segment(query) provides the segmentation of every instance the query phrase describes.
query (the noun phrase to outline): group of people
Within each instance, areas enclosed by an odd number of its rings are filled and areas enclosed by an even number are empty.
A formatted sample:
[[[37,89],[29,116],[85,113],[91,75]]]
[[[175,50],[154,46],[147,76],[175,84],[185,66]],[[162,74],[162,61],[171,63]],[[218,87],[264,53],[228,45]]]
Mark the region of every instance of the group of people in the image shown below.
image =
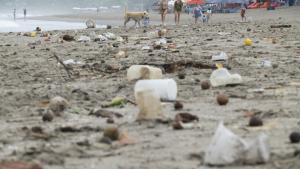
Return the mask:
[[[203,18],[202,19],[203,22],[208,22],[209,19],[212,14],[212,10],[210,9],[207,10],[206,14],[203,14],[202,9],[200,5],[197,5],[193,10],[193,16],[195,19],[195,24],[197,23],[199,18]],[[180,0],[176,0],[174,4],[175,23],[177,25],[178,25],[180,21],[180,19],[181,14],[183,7],[183,2]],[[165,22],[166,16],[168,12],[168,0],[161,0],[160,5],[161,20],[163,25],[165,25]]]
[[[27,13],[27,9],[25,7],[23,10],[24,20],[26,20]],[[13,13],[14,20],[16,20],[16,15],[17,11],[16,8],[14,8]]]

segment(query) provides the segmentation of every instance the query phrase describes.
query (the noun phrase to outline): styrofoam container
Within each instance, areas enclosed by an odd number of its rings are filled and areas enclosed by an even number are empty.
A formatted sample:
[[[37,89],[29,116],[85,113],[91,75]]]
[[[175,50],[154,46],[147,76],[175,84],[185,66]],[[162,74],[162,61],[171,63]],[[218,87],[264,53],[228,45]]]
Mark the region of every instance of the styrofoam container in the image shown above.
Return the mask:
[[[162,70],[158,68],[149,66],[147,65],[132,65],[127,71],[127,79],[130,81],[140,79],[161,79],[162,77]]]
[[[159,79],[155,80],[139,80],[136,84],[134,89],[135,93],[135,97],[137,100],[137,94],[139,91],[147,89],[148,90],[152,90],[158,94],[162,100],[175,101],[177,96],[177,83],[172,79]]]

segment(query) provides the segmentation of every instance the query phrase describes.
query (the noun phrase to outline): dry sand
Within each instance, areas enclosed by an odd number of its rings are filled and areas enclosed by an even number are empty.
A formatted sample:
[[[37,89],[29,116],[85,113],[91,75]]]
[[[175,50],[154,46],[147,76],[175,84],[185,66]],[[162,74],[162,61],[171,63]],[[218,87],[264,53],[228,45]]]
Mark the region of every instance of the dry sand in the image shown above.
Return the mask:
[[[168,36],[177,46],[178,51],[166,50],[155,50],[151,52],[140,50],[145,45],[149,45],[158,39],[142,40],[146,35],[143,29],[130,29],[116,28],[109,30],[104,29],[61,31],[52,31],[51,42],[39,37],[34,38],[21,36],[16,33],[0,33],[0,60],[1,97],[0,108],[0,159],[16,159],[40,163],[46,169],[91,169],[95,168],[124,169],[181,169],[214,168],[202,165],[203,152],[208,145],[219,122],[223,120],[228,128],[244,138],[251,138],[264,131],[270,137],[271,159],[268,163],[255,166],[239,165],[222,168],[250,169],[257,168],[299,169],[299,158],[300,144],[289,144],[289,132],[300,131],[300,91],[300,17],[300,7],[272,11],[260,10],[247,11],[252,22],[240,23],[238,14],[214,14],[211,24],[184,25],[191,22],[190,16],[184,16],[181,26],[168,26],[169,31]],[[173,119],[177,112],[187,112],[199,116],[199,127],[188,130],[173,130],[170,124],[155,122],[134,122],[138,112],[137,107],[131,104],[109,109],[122,114],[123,118],[115,118],[115,124],[106,124],[106,119],[89,115],[90,111],[118,96],[126,96],[134,101],[133,90],[134,83],[126,81],[126,68],[134,64],[164,65],[180,61],[196,61],[212,65],[211,56],[222,51],[228,53],[231,72],[238,73],[244,78],[244,84],[233,87],[220,87],[201,91],[200,82],[209,78],[212,70],[206,67],[194,67],[187,65],[172,73],[165,73],[165,77],[174,78],[178,84],[178,99],[183,101],[185,108],[181,111],[175,111],[172,103],[165,103],[166,116]],[[120,35],[128,35],[129,39],[128,43],[106,42],[90,42],[86,43],[70,42],[57,43],[59,36],[69,34],[74,36],[100,34],[108,31]],[[123,147],[116,142],[111,146],[98,142],[103,133],[102,128],[116,124],[123,131],[127,131],[129,135],[137,143]],[[63,96],[69,100],[70,106],[61,117],[56,117],[52,122],[46,123],[42,121],[42,114],[47,111],[47,100],[57,95]],[[254,130],[247,127],[249,119],[244,117],[246,111],[257,112],[263,119],[266,127]],[[73,59],[84,64],[73,65],[72,80],[69,79],[63,67],[58,64],[52,53],[57,53],[61,60]],[[218,106],[215,100],[217,93],[225,93],[231,97],[228,106]],[[41,126],[46,134],[35,135],[29,130],[34,126]],[[257,65],[264,60],[272,61],[274,68],[262,68]],[[269,27],[274,24],[291,24],[292,28],[274,29]],[[243,39],[247,37],[255,41],[252,47],[243,47]],[[128,58],[114,58],[115,53],[127,49]],[[63,132],[59,129],[63,126],[71,126],[80,130],[73,132]],[[159,28],[159,25],[144,29],[148,32]],[[185,79],[178,79],[178,73],[186,73]],[[263,92],[257,93],[252,90],[264,88]],[[231,33],[219,35],[220,32]]]

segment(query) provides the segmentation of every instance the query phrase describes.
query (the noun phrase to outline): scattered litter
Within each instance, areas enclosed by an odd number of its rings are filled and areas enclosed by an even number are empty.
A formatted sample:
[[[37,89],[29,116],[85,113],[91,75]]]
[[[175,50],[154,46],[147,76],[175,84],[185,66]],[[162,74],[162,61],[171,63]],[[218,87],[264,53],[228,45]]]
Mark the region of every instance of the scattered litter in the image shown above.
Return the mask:
[[[67,109],[68,105],[69,105],[68,101],[64,98],[59,96],[55,96],[57,97],[52,98],[49,103],[49,109],[56,115],[61,115],[62,112]]]
[[[137,99],[137,94],[139,91],[147,89],[152,90],[158,94],[162,100],[169,101],[175,101],[177,96],[177,83],[172,79],[159,79],[155,80],[139,80],[136,84],[134,90],[135,88],[135,96]]]
[[[261,61],[260,65],[259,66],[259,67],[272,68],[272,62],[268,60],[265,60]]]
[[[87,29],[96,28],[96,22],[94,20],[90,19],[86,21],[86,23]]]
[[[87,36],[80,36],[77,41],[80,42],[90,42],[91,40],[91,38]]]
[[[224,61],[228,60],[228,57],[226,53],[224,52],[222,52],[218,55],[213,55],[212,57],[212,61]]]
[[[135,98],[140,111],[139,112],[137,120],[145,120],[158,119],[163,117],[162,114],[162,108],[159,94],[153,90],[145,88],[146,89],[142,89],[136,90],[135,88]]]
[[[127,71],[127,79],[130,81],[140,79],[161,79],[162,77],[162,70],[159,68],[153,67],[146,65],[132,65]]]
[[[106,33],[103,34],[103,35],[110,40],[116,40],[116,38],[117,38],[115,34],[108,32]]]
[[[107,41],[109,39],[107,37],[102,35],[98,35],[95,39],[95,41]]]
[[[150,46],[146,45],[147,46],[143,46],[142,49],[143,50],[150,50],[151,49]]]
[[[70,59],[62,62],[66,65],[79,64],[83,64],[79,61],[76,61],[72,59]]]
[[[238,74],[230,74],[228,70],[225,68],[221,68],[214,71],[213,72],[210,77],[210,81],[213,87],[224,86],[228,85],[232,85],[241,84],[242,82],[242,77]]]
[[[220,123],[214,135],[210,144],[205,152],[204,163],[207,165],[220,166],[238,164],[252,164],[267,163],[270,158],[270,152],[268,142],[268,137],[264,134],[260,134],[256,139],[248,141],[245,140],[236,135],[231,131],[224,126],[223,123]]]
[[[218,36],[219,35],[223,36],[230,35],[232,34],[229,32],[218,32]]]
[[[247,46],[252,46],[253,43],[251,39],[247,38],[244,40],[244,45]]]

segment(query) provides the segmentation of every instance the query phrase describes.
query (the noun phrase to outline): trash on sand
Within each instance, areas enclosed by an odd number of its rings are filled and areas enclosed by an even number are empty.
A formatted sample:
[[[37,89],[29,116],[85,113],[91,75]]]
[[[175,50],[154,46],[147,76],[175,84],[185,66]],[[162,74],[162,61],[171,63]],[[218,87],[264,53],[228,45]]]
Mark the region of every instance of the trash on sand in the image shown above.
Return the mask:
[[[110,40],[116,40],[117,38],[115,34],[109,32],[102,34]]]
[[[109,39],[107,37],[102,35],[98,35],[95,39],[95,41],[107,41]]]
[[[81,63],[80,61],[76,61],[72,59],[70,59],[62,62],[66,65],[78,64],[82,64]]]
[[[159,68],[153,67],[146,65],[132,65],[127,71],[127,79],[130,81],[140,79],[161,79],[162,77],[162,70]]]
[[[261,61],[261,62],[259,66],[262,67],[268,68],[272,68],[272,62],[268,60],[265,60]]]
[[[224,52],[222,52],[218,55],[213,55],[212,57],[212,61],[224,61],[228,60],[228,57],[226,53]]]
[[[124,39],[122,37],[118,36],[116,39],[117,42],[124,42]]]
[[[154,43],[157,45],[163,45],[167,44],[167,40],[164,38],[162,38]]]
[[[242,82],[242,77],[238,74],[230,74],[228,70],[225,68],[221,68],[214,71],[213,72],[210,77],[210,81],[212,86],[214,87],[230,85],[241,84]]]
[[[244,40],[244,45],[247,46],[252,46],[253,43],[251,39],[247,38]]]
[[[139,80],[136,84],[134,90],[135,88],[135,96],[137,99],[137,93],[142,90],[146,90],[147,89],[152,90],[158,94],[162,100],[169,101],[175,101],[177,96],[177,83],[172,79],[156,79],[154,80]]]
[[[56,115],[61,115],[61,113],[65,110],[66,110],[69,105],[68,101],[64,98],[60,96],[55,96],[57,97],[52,98],[49,103],[49,109]]]
[[[216,34],[223,36],[230,35],[232,34],[229,32],[220,32]]]
[[[127,100],[123,97],[116,97],[112,99],[110,103],[107,104],[102,106],[103,107],[109,107],[120,106],[124,106],[127,102]]]
[[[124,58],[128,57],[128,55],[126,51],[120,50],[122,51],[120,51],[114,56],[117,58]]]
[[[172,126],[174,127],[172,128],[176,130],[185,129],[189,129],[197,127],[198,126],[194,123],[199,121],[199,118],[197,116],[187,113],[178,113],[177,115],[176,113],[175,119]]]
[[[151,49],[150,46],[146,45],[147,46],[143,46],[142,49],[143,50],[150,50]]]
[[[246,141],[235,134],[224,126],[223,123],[220,123],[214,135],[210,144],[205,152],[204,163],[207,165],[221,166],[225,165],[240,164],[242,163],[247,164],[251,164],[266,163],[270,158],[270,151],[268,143],[268,137],[264,134],[260,134],[255,140]]]
[[[143,89],[139,90],[135,90],[135,98],[140,111],[139,112],[137,119],[140,120],[146,120],[157,119],[162,118],[162,108],[159,94],[153,90],[149,89]]]
[[[92,28],[96,28],[96,22],[94,20],[90,19],[86,21],[86,25],[88,29]]]
[[[80,36],[77,41],[80,42],[90,42],[91,40],[91,38],[87,36]]]

